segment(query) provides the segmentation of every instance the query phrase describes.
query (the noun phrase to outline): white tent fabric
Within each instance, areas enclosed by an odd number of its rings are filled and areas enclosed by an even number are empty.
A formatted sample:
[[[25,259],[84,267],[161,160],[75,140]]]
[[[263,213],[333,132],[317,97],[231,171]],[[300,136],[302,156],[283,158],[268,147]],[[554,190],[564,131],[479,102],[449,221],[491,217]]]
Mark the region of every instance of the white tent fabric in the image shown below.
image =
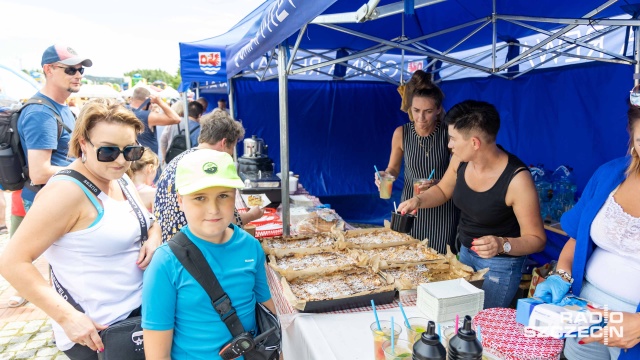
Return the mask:
[[[14,99],[25,100],[23,99],[28,99],[36,93],[42,87],[37,82],[28,75],[19,70],[0,64],[0,93]]]
[[[121,99],[122,97],[119,92],[114,89],[110,86],[106,85],[89,85],[85,84],[81,86],[80,91],[76,93],[72,93],[70,97],[85,98],[110,98]]]

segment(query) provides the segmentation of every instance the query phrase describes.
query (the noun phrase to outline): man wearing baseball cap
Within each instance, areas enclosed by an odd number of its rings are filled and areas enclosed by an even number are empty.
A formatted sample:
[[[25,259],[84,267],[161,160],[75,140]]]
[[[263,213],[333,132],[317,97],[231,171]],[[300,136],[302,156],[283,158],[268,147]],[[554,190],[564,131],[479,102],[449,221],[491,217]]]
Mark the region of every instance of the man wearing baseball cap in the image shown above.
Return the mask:
[[[265,268],[265,255],[258,241],[233,223],[236,190],[244,187],[237,173],[232,157],[226,153],[208,149],[202,149],[187,154],[179,160],[176,172],[175,184],[178,194],[178,202],[187,220],[187,225],[180,230],[203,254],[223,289],[228,295],[245,331],[256,331],[255,307],[257,301],[275,313],[275,309],[267,282]],[[204,358],[221,359],[216,355],[232,338],[225,324],[212,306],[202,306],[211,303],[207,293],[183,266],[166,243],[158,248],[143,278],[143,293],[142,326],[144,330],[145,352],[147,358],[160,359]]]
[[[73,159],[68,158],[68,144],[75,122],[75,117],[65,102],[72,93],[79,91],[82,77],[85,67],[92,67],[92,60],[80,56],[73,48],[63,45],[52,45],[45,50],[42,56],[41,64],[46,83],[33,97],[38,103],[28,105],[22,110],[17,125],[20,139],[28,167],[30,180],[25,183],[22,194],[25,211],[29,210],[37,192],[57,171],[71,163]],[[9,299],[9,307],[23,306],[27,300],[16,294]]]

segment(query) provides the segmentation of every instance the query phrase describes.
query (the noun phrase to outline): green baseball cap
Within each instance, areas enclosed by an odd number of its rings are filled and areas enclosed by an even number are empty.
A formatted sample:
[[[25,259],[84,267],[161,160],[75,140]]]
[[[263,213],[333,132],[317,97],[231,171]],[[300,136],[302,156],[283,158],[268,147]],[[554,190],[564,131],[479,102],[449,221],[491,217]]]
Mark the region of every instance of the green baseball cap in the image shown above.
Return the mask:
[[[177,164],[175,180],[175,185],[177,192],[181,195],[187,195],[209,187],[225,187],[243,189],[244,185],[237,173],[236,167],[231,156],[227,153],[208,149],[201,149],[185,155]]]

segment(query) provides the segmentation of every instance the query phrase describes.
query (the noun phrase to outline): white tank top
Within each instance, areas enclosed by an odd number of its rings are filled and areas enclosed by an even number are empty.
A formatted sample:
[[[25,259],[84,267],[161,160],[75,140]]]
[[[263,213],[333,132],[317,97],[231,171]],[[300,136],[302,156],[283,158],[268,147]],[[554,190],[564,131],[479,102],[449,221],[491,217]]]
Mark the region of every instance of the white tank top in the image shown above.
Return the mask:
[[[605,203],[593,220],[589,234],[597,246],[589,260],[586,267],[586,277],[588,281],[600,289],[617,298],[632,303],[638,303],[640,299],[640,281],[630,279],[640,279],[640,219],[627,214],[615,200],[613,195],[617,189],[610,194]]]
[[[44,255],[51,266],[57,279],[80,306],[84,309],[86,314],[99,324],[108,325],[126,318],[130,313],[141,305],[143,272],[136,264],[141,246],[140,225],[132,208],[127,200],[117,201],[100,192],[98,198],[102,201],[103,212],[89,228],[65,234],[45,251]],[[52,322],[57,347],[64,352],[74,345],[57,323]],[[66,176],[58,176],[51,181],[68,180],[76,182],[91,199],[96,200],[80,183]],[[151,226],[152,219],[145,207],[136,200],[147,221],[147,227]],[[124,174],[128,190],[134,195],[135,187],[129,178]]]

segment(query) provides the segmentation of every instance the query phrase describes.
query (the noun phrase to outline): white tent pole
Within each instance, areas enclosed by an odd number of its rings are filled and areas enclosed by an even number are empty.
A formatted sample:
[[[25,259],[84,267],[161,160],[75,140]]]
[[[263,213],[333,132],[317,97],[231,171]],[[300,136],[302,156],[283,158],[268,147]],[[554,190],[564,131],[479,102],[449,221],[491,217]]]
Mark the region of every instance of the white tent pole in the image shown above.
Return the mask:
[[[640,74],[640,27],[636,26],[634,29],[634,58],[636,62],[634,68],[634,87],[640,84],[640,78],[637,77],[638,74]]]
[[[195,95],[194,101],[195,100],[196,100],[200,97],[199,94],[199,82],[196,82]]]
[[[497,16],[496,9],[496,0],[493,0],[493,10],[491,19],[493,27],[492,30],[493,31],[492,38],[492,72],[496,72],[496,64],[497,56],[496,52],[497,38],[497,23],[496,14]]]
[[[281,181],[282,187],[281,191],[282,197],[282,212],[283,236],[290,236],[290,212],[289,181],[289,142],[288,119],[288,82],[286,50],[282,44],[278,46],[278,68],[279,90],[280,135],[280,153],[281,171],[282,177]]]
[[[400,15],[402,20],[401,23],[401,41],[405,41],[405,15],[404,13]],[[404,67],[405,57],[405,51],[403,48],[401,51],[401,69],[404,70],[405,66]],[[400,85],[404,84],[404,71],[400,71]]]
[[[234,82],[232,78],[227,80],[228,87],[229,109],[230,115],[232,119],[235,119],[235,107],[236,105],[234,99]],[[237,148],[237,144],[235,144],[233,149],[233,157],[235,163],[236,161],[237,164],[238,159]]]
[[[184,107],[183,116],[183,124],[182,128],[185,129],[185,133],[186,147],[187,149],[191,148],[190,133],[189,129],[188,106],[187,89],[187,91],[183,92],[183,105],[184,103],[183,109]]]

